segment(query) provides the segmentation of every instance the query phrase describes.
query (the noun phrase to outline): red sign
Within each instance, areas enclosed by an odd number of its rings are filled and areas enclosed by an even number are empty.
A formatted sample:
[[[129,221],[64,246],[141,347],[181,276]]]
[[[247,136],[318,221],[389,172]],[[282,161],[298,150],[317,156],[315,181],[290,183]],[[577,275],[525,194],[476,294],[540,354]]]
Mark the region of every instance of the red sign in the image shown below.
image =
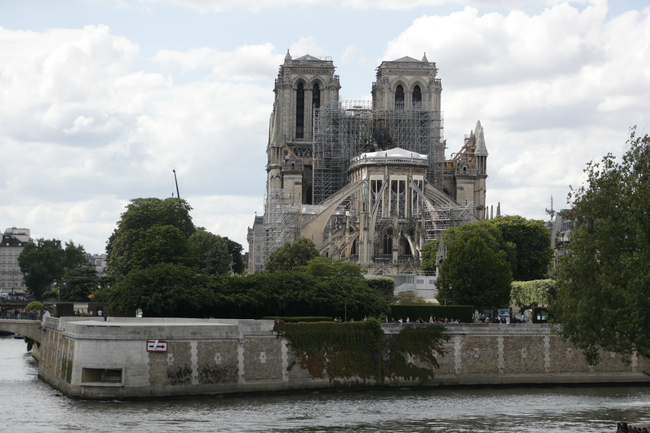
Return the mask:
[[[168,344],[166,341],[154,340],[147,340],[147,352],[167,352],[168,348]]]

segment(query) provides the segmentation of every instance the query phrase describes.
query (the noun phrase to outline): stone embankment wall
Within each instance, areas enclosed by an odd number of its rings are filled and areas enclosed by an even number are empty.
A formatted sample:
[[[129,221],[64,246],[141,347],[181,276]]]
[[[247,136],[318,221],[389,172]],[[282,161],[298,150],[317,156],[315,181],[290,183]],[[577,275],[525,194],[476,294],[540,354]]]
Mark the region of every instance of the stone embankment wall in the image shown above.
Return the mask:
[[[47,318],[44,324],[40,350],[39,377],[69,395],[85,398],[118,398],[279,391],[365,385],[355,380],[333,381],[313,377],[296,362],[296,355],[286,340],[277,338],[272,330],[274,322],[246,320],[137,319],[111,318],[107,321],[95,318]],[[449,327],[450,338],[434,381],[426,385],[476,385],[499,384],[644,382],[650,381],[641,371],[650,369],[649,360],[632,358],[629,365],[622,363],[619,355],[604,354],[600,365],[592,368],[586,365],[581,353],[551,333],[547,325],[492,325],[458,325]],[[388,324],[383,326],[387,335],[396,334],[406,325]],[[156,340],[162,348],[166,342],[166,351],[146,351]],[[384,386],[422,385],[415,382],[386,382]]]

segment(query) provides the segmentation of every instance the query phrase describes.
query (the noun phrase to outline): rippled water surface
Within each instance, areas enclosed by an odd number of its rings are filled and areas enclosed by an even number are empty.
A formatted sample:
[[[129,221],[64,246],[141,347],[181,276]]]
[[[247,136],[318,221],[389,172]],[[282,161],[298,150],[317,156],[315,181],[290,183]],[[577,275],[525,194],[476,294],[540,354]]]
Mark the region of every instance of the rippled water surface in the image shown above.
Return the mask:
[[[25,342],[10,338],[0,338],[0,404],[2,408],[0,432],[62,432],[72,431],[95,432],[205,432],[209,431],[240,432],[506,432],[613,432],[617,421],[650,422],[650,387],[544,388],[522,388],[463,390],[435,389],[426,390],[400,389],[388,391],[332,392],[229,398],[195,398],[132,402],[93,402],[68,399],[37,378],[37,364],[26,351]]]

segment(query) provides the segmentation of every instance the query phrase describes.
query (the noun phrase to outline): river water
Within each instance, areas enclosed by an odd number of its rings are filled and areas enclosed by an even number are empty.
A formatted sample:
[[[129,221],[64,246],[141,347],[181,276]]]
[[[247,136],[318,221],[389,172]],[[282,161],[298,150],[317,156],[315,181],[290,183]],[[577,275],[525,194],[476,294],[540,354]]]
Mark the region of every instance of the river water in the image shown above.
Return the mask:
[[[386,391],[342,392],[313,392],[288,395],[170,399],[136,402],[72,400],[64,396],[37,378],[38,364],[26,351],[26,343],[9,337],[0,337],[0,431],[5,432],[206,432],[210,431],[229,432],[455,432],[525,433],[530,432],[615,432],[616,421],[637,422],[650,422],[650,387],[581,387],[466,389],[398,389]]]

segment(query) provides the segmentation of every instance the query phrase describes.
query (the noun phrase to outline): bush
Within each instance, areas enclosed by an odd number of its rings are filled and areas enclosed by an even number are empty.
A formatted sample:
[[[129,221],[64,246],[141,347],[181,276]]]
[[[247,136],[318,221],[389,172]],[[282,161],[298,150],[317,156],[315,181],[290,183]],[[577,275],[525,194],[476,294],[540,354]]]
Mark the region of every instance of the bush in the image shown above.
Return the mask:
[[[428,322],[430,316],[459,320],[463,323],[471,323],[474,310],[473,306],[418,305],[403,305],[391,305],[391,316],[396,319],[409,317],[413,322],[419,317]]]
[[[45,308],[44,304],[38,301],[34,301],[30,303],[26,306],[25,310],[29,312],[36,310],[37,311],[41,311],[45,309]]]
[[[265,320],[280,320],[284,322],[290,323],[307,322],[333,322],[334,318],[333,317],[317,316],[291,317],[271,316],[267,316],[262,318]]]
[[[366,277],[365,281],[369,287],[377,291],[377,293],[389,301],[392,302],[394,299],[395,282],[392,278],[386,277]]]

